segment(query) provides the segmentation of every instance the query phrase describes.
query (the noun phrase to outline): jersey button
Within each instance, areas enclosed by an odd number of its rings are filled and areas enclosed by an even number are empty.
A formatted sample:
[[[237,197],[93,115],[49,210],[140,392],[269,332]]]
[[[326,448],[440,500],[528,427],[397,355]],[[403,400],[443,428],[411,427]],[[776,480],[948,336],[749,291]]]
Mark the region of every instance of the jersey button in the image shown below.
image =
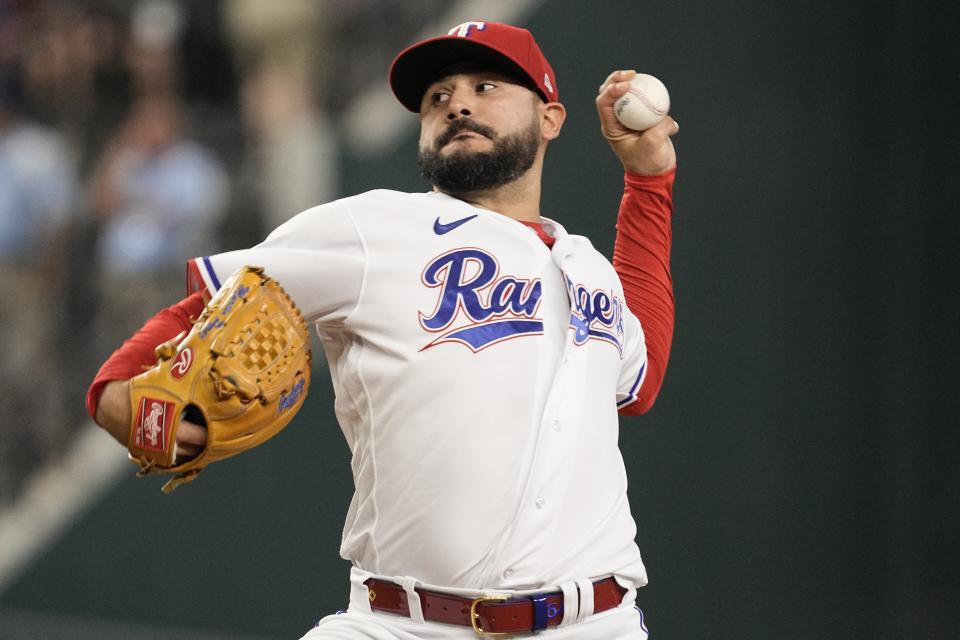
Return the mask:
[[[503,578],[508,579],[513,575],[514,571],[511,569],[506,569],[503,573]]]
[[[563,431],[562,430],[562,424],[561,420],[557,419],[556,418],[553,422],[553,430],[557,432]]]
[[[546,502],[545,498],[541,496],[542,497],[537,497],[535,501],[535,504],[538,509],[542,509],[544,506]]]

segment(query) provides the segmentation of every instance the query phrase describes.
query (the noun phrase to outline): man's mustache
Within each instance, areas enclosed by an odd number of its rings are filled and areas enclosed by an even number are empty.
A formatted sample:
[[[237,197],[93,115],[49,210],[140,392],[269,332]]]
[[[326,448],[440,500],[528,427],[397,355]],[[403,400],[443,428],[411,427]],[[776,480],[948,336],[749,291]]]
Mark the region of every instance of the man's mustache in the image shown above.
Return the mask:
[[[493,130],[488,127],[477,123],[467,118],[463,118],[452,122],[444,132],[436,140],[435,148],[439,150],[451,141],[457,135],[462,132],[467,131],[473,132],[484,136],[492,140],[496,137]]]

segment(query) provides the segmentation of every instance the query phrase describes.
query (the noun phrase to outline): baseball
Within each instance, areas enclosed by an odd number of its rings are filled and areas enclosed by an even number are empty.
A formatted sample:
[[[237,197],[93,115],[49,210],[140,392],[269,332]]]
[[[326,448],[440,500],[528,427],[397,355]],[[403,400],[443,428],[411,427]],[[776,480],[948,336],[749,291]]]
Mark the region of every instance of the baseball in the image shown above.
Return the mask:
[[[625,126],[633,130],[642,131],[654,126],[664,118],[669,111],[670,101],[668,92],[664,84],[654,76],[642,73],[638,73],[631,81],[629,91],[617,100],[614,105],[614,112],[618,120]]]

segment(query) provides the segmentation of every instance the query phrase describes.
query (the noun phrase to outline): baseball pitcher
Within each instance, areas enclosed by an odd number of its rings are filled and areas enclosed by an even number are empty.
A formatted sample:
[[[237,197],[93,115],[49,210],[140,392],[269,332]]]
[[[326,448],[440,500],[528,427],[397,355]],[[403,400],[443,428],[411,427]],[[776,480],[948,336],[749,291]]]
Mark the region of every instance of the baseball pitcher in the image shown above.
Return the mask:
[[[676,123],[670,116],[643,132],[627,129],[615,118],[613,104],[626,93],[634,71],[614,71],[601,84],[596,101],[601,130],[626,170],[612,265],[586,238],[570,233],[540,210],[541,179],[547,147],[560,135],[565,118],[557,77],[529,30],[476,20],[402,50],[389,69],[389,83],[400,104],[420,119],[419,168],[433,189],[419,194],[379,189],[317,206],[290,219],[254,248],[195,258],[187,267],[192,290],[186,299],[156,315],[105,362],[87,394],[90,415],[127,447],[143,473],[174,473],[173,485],[191,480],[208,464],[251,447],[280,430],[298,409],[309,388],[309,343],[304,328],[311,324],[321,337],[336,394],[335,413],[352,454],[355,491],[345,523],[340,554],[352,562],[348,610],[323,619],[303,637],[387,639],[505,637],[524,638],[536,633],[553,640],[646,639],[647,629],[635,597],[647,579],[627,498],[626,470],[618,447],[618,414],[642,414],[652,406],[665,374],[673,328],[673,294],[669,268]]]

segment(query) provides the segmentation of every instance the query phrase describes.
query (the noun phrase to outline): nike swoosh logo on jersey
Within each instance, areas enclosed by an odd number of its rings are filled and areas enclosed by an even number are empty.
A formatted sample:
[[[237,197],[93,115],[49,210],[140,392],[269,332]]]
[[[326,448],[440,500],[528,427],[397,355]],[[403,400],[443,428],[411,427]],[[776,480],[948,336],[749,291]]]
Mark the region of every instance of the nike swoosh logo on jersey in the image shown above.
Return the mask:
[[[474,214],[445,224],[440,222],[439,216],[435,221],[433,229],[437,235],[442,235],[477,217],[479,214]]]

